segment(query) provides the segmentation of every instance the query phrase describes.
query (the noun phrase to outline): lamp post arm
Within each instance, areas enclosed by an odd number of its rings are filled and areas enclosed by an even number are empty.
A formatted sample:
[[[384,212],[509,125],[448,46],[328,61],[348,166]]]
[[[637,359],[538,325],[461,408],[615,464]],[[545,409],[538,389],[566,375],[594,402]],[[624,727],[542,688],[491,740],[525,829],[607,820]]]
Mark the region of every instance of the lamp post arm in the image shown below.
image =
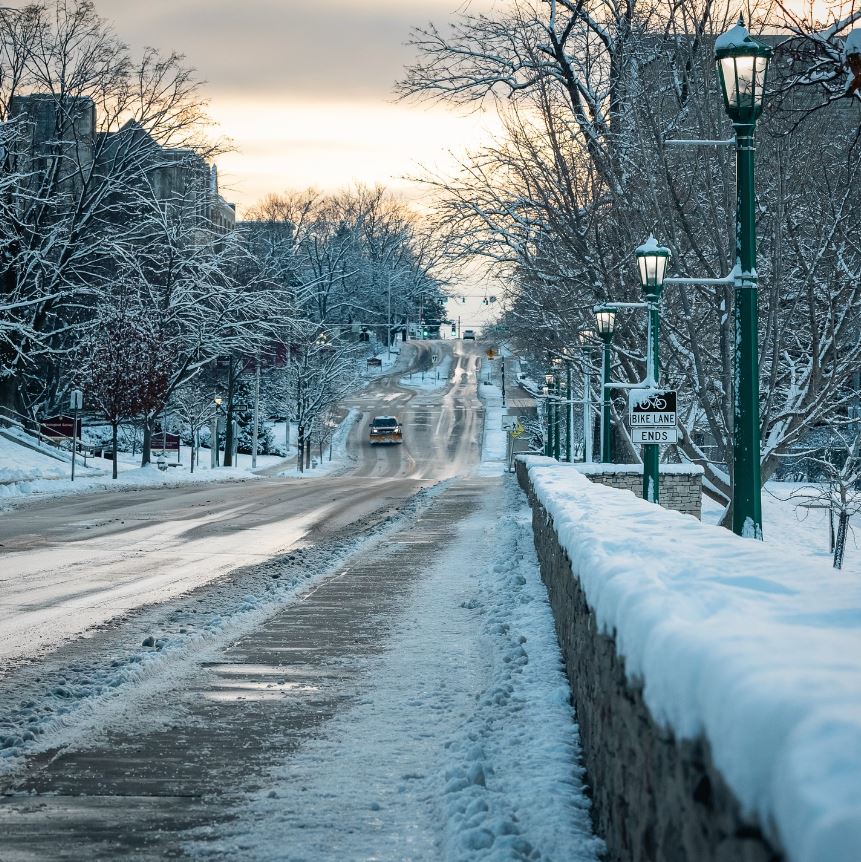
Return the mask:
[[[682,277],[669,277],[664,280],[664,285],[680,285],[731,286],[735,285],[736,279],[734,275],[718,278],[692,277],[694,278]]]
[[[735,146],[735,138],[729,139],[670,139],[662,141],[665,147],[685,147],[708,146]]]

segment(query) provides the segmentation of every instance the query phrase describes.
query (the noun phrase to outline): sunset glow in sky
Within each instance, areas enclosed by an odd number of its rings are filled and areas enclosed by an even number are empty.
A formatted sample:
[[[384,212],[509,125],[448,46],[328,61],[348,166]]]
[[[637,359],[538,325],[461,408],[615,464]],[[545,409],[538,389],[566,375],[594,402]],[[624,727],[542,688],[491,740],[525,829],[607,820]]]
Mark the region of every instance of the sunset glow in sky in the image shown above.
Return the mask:
[[[136,53],[148,45],[165,52],[181,51],[206,82],[205,91],[216,126],[212,134],[230,139],[234,150],[218,160],[224,195],[238,203],[240,213],[270,192],[312,186],[325,190],[341,188],[351,182],[382,183],[412,198],[422,194],[422,188],[406,179],[426,169],[450,172],[456,157],[479,144],[497,127],[492,114],[459,115],[442,107],[429,107],[395,102],[392,88],[416,56],[407,43],[412,28],[433,22],[442,29],[464,11],[476,14],[506,5],[504,0],[237,0],[96,0],[96,7]]]
[[[162,51],[181,50],[204,79],[217,134],[231,139],[235,150],[218,160],[225,196],[239,203],[240,212],[269,192],[313,185],[322,189],[340,188],[354,181],[384,184],[414,198],[422,189],[403,178],[421,173],[421,166],[446,170],[453,164],[449,151],[460,153],[482,140],[493,119],[487,115],[458,116],[445,109],[398,103],[393,98],[393,87],[415,55],[406,44],[411,28],[433,21],[443,26],[465,7],[473,11],[492,7],[493,0],[327,0],[149,0],[133,4],[125,0],[97,0],[98,13],[113,22],[119,34],[136,51],[150,44]]]

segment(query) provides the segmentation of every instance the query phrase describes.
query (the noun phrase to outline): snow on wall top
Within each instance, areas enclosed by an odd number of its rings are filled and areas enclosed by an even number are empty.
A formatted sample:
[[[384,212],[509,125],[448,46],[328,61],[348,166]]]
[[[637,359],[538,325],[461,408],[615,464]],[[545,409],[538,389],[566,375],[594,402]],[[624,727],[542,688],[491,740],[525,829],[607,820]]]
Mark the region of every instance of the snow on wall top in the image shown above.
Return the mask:
[[[533,489],[549,513],[603,631],[613,633],[629,677],[642,680],[645,701],[657,722],[672,729],[679,738],[707,737],[716,765],[748,814],[755,814],[765,830],[775,835],[793,862],[857,862],[861,832],[861,583],[817,564],[639,500],[630,493],[595,484],[546,458],[526,457]]]

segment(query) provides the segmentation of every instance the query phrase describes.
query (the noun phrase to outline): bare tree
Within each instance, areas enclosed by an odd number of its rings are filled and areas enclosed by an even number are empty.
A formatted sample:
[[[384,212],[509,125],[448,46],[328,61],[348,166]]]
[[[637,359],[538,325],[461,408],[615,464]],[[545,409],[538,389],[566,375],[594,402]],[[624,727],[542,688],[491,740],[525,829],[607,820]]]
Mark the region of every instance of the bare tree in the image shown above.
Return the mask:
[[[400,88],[404,97],[444,99],[467,105],[492,103],[504,122],[504,136],[466,159],[455,177],[426,178],[440,195],[436,218],[447,233],[449,255],[458,260],[480,257],[503,283],[504,318],[513,339],[535,354],[572,345],[596,302],[640,299],[632,252],[651,232],[671,247],[675,274],[716,278],[728,275],[734,262],[735,180],[730,154],[723,148],[678,149],[666,146],[670,138],[725,139],[728,126],[716,88],[712,54],[714,37],[733,23],[728,7],[714,2],[684,2],[668,7],[660,4],[515,0],[488,16],[466,16],[446,35],[433,28],[417,31],[414,43],[421,56]],[[814,425],[845,414],[845,382],[861,359],[856,333],[861,321],[861,250],[853,217],[861,205],[861,160],[851,124],[809,129],[787,141],[784,119],[775,106],[759,126],[760,321],[762,478],[770,477],[781,455]],[[731,287],[668,287],[663,302],[662,362],[665,382],[679,388],[682,401],[681,457],[704,466],[706,490],[728,505],[731,490],[733,328]],[[645,320],[628,313],[614,339],[614,373],[627,383],[644,378]],[[770,7],[753,5],[753,27],[769,25]]]

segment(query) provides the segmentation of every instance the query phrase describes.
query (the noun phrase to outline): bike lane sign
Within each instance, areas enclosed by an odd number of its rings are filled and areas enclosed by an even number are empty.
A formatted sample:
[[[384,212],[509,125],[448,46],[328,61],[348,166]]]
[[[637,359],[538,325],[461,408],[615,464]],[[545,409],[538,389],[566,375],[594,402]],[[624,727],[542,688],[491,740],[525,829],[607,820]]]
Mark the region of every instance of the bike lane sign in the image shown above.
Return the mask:
[[[675,390],[650,390],[631,390],[629,397],[629,417],[634,443],[677,443],[677,394]]]

